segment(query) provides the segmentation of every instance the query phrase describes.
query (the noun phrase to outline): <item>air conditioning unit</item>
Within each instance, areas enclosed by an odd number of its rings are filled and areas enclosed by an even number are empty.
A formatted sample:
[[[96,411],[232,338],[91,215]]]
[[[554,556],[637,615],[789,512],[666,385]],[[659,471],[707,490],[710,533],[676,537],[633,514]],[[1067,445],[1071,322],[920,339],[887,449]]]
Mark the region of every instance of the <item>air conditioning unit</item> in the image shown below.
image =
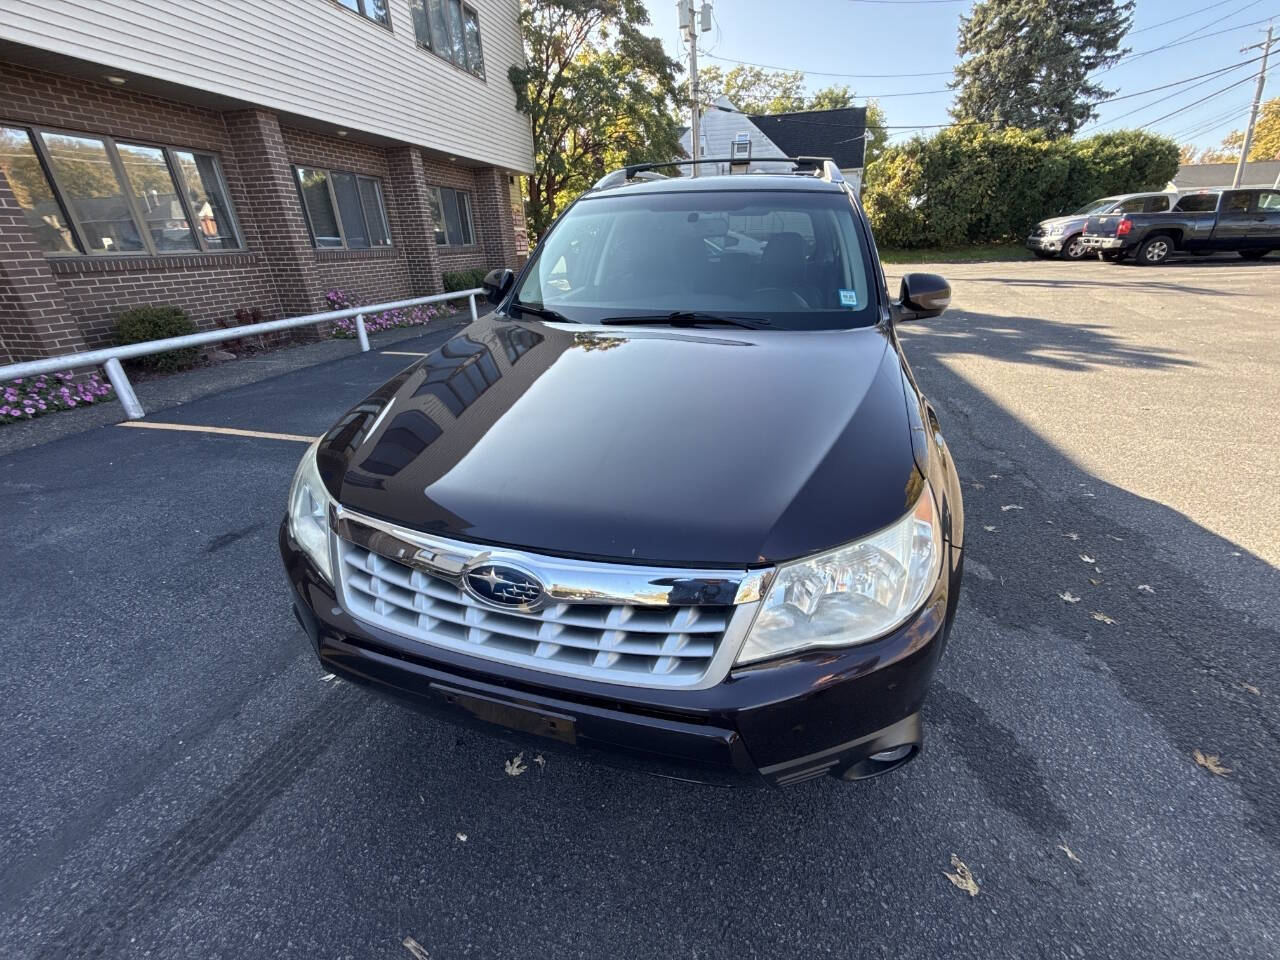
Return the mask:
[[[737,133],[730,147],[730,173],[747,173],[749,168],[751,159],[751,145],[750,134],[746,132]]]

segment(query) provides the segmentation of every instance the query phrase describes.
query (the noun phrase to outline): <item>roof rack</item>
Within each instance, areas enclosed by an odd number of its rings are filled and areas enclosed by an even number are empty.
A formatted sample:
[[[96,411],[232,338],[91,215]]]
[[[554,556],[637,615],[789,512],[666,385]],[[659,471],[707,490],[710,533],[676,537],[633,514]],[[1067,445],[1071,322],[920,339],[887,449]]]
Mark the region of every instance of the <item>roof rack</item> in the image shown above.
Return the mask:
[[[696,160],[659,161],[633,164],[611,171],[597,181],[591,189],[603,189],[620,185],[632,180],[658,180],[667,178],[655,172],[659,168],[690,166],[695,164],[734,163],[734,158],[702,158]],[[757,157],[754,162],[789,162],[796,165],[796,173],[800,175],[814,175],[826,182],[843,183],[844,178],[832,158],[803,156],[799,157]]]

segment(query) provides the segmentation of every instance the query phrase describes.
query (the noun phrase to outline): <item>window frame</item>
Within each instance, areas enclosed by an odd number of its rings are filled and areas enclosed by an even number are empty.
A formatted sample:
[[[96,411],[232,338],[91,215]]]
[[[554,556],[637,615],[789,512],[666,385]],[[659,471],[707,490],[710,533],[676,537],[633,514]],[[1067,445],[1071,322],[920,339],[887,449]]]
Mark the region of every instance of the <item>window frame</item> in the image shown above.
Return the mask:
[[[121,258],[218,255],[243,253],[248,250],[228,186],[219,154],[206,149],[127,136],[119,137],[90,130],[81,130],[0,119],[0,125],[26,132],[39,163],[71,229],[76,251],[41,251],[47,257],[64,258],[68,257]],[[100,140],[143,244],[143,250],[99,252],[88,249],[84,227],[68,199],[70,195],[59,180],[44,141],[43,134]],[[189,250],[158,250],[152,241],[145,217],[123,163],[117,144],[123,144],[161,150],[180,203],[197,246]],[[231,230],[236,242],[235,248],[210,248],[199,228],[187,194],[188,186],[179,166],[171,155],[174,150],[213,158],[220,186],[226,201]]]
[[[329,0],[332,4],[350,14],[358,16],[365,20],[392,32],[390,2],[388,1],[386,7],[386,22],[369,15],[366,11],[369,0],[353,0],[357,9],[354,9],[342,0]]]
[[[440,210],[440,216],[435,226],[437,233],[443,232],[446,238],[443,243],[436,239],[436,246],[460,248],[472,247],[477,245],[476,233],[472,214],[473,204],[472,192],[464,189],[440,185],[430,185],[429,189],[434,196],[436,209]],[[462,195],[466,200],[466,210],[465,225],[460,205],[458,206],[460,235],[464,233],[470,237],[469,242],[462,242],[462,236],[459,236],[459,243],[454,243],[449,237],[443,194],[443,190],[448,190],[455,194],[455,205],[457,202],[456,195]]]
[[[381,178],[355,171],[303,163],[292,163],[293,177],[299,201],[312,243],[313,249],[317,251],[332,251],[357,252],[395,249],[386,204],[386,195]],[[322,171],[325,175],[326,188],[341,242],[341,246],[322,246],[317,243],[311,215],[302,188],[300,173],[304,169]],[[347,234],[334,185],[334,174],[350,175],[354,180],[366,232],[370,240],[367,247],[353,247],[348,244]],[[364,199],[359,187],[362,181],[370,181],[375,185],[380,206],[379,213],[382,229],[378,232],[386,238],[386,243],[373,243],[369,214],[364,208]]]
[[[457,0],[461,18],[459,26],[462,43],[462,62],[455,61],[451,54],[451,42],[447,36],[442,44],[437,39],[432,25],[429,6],[430,0],[411,0],[411,19],[413,12],[412,3],[417,2],[422,5],[422,21],[428,36],[427,44],[422,42],[415,22],[414,35],[416,45],[471,77],[487,83],[483,47],[483,26],[478,8],[465,0]],[[479,51],[479,64],[472,65],[466,41],[466,17],[468,12],[475,18],[477,47]],[[441,0],[446,32],[450,30],[450,24],[453,18],[453,0]]]

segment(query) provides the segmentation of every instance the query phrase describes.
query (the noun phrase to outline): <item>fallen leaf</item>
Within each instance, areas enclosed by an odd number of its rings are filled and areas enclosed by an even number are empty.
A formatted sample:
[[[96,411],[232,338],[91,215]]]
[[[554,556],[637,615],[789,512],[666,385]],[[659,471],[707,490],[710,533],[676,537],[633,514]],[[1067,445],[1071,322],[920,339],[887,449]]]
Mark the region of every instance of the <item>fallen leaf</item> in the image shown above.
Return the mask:
[[[1063,844],[1058,844],[1057,849],[1062,850],[1070,861],[1077,863],[1082,863],[1081,859],[1068,847]]]
[[[1073,541],[1079,541],[1079,534],[1074,532],[1065,532],[1063,536]]]
[[[1155,592],[1153,588],[1148,584],[1140,584],[1137,588],[1138,592],[1149,594],[1154,594]]]
[[[523,762],[523,752],[517,754],[514,758],[505,761],[504,766],[504,770],[508,776],[517,777],[523,774],[527,770],[527,766]]]
[[[1081,495],[1088,498],[1096,498],[1095,494],[1090,492],[1086,492]]]
[[[1092,564],[1096,562],[1094,558],[1086,554],[1080,554],[1080,559],[1084,562],[1088,564]]]
[[[954,886],[968,893],[971,897],[977,895],[979,891],[979,886],[969,869],[956,855],[951,854],[951,865],[957,871],[953,874],[943,870],[944,874]]]
[[[1059,594],[1059,597],[1065,602],[1074,604],[1080,602],[1081,597],[1074,595],[1068,590]]]
[[[1196,763],[1215,775],[1222,777],[1226,776],[1231,772],[1231,768],[1224,766],[1220,761],[1220,757],[1216,755],[1206,755],[1197,749],[1193,751],[1193,758]]]
[[[456,835],[456,838],[460,841],[465,843],[468,839],[468,835],[459,831]]]
[[[416,960],[430,960],[429,954],[423,946],[410,936],[406,936],[401,943]]]
[[[1096,586],[1101,585],[1102,581],[1099,579],[1093,578],[1089,578],[1090,583]]]
[[[1092,614],[1093,619],[1109,625],[1114,625],[1115,621],[1103,612],[1094,611]]]
[[[1006,505],[1002,505],[1001,508],[1002,512],[1007,512],[1013,510],[1021,510],[1024,508],[1020,505],[1014,504],[1010,504]]]
[[[333,681],[336,677],[335,673],[328,673],[321,675],[320,680],[327,683],[328,682]]]
[[[1116,542],[1123,542],[1123,538],[1118,537],[1112,534],[1107,533],[1108,538]]]
[[[996,532],[997,527],[993,525],[984,525],[983,529],[988,532]]]
[[[534,762],[540,767],[545,767],[546,762],[544,757],[540,754],[534,756]]]
[[[997,480],[1002,479],[1002,475],[993,473],[989,475],[988,479]]]
[[[1261,692],[1259,688],[1251,684],[1240,681],[1239,685],[1241,689],[1255,696],[1260,696]]]

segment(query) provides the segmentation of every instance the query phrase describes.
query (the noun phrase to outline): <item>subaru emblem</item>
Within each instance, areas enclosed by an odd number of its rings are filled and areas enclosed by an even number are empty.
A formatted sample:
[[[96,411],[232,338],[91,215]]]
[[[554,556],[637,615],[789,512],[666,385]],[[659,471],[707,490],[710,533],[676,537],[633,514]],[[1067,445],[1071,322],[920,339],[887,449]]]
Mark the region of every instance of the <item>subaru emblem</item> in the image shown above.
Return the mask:
[[[484,563],[471,568],[463,575],[463,582],[467,592],[482,601],[492,605],[524,610],[531,610],[537,607],[544,598],[543,586],[534,576],[512,566],[498,563]]]

